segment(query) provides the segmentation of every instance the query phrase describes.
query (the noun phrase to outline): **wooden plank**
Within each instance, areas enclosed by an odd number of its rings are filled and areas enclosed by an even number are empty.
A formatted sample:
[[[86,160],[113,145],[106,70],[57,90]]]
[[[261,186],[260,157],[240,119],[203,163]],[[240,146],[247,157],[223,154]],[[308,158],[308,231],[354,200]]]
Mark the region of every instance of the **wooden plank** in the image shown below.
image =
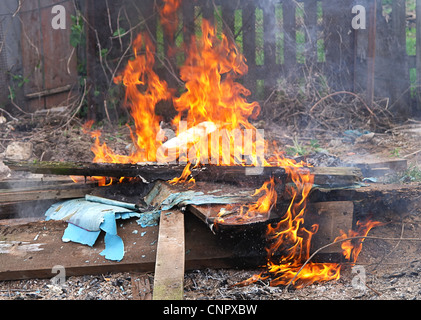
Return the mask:
[[[368,36],[367,71],[367,100],[369,107],[372,107],[374,100],[375,76],[376,47],[377,27],[377,1],[373,1],[370,5],[369,10],[369,18],[368,23],[369,27]]]
[[[74,184],[66,184],[59,186],[45,186],[32,188],[20,189],[4,190],[0,190],[0,203],[20,202],[27,201],[34,201],[51,200],[70,199],[83,197],[93,191],[96,186],[95,184],[91,185],[92,186],[86,185],[78,184],[72,183]]]
[[[163,165],[150,163],[133,165],[81,163],[45,162],[34,163],[5,161],[5,163],[11,170],[18,171],[25,171],[34,173],[64,175],[85,176],[126,177],[136,177],[140,176],[148,181],[169,180],[180,176],[184,169],[184,165]],[[213,181],[236,182],[242,181],[247,182],[259,182],[264,181],[273,176],[285,181],[287,177],[285,169],[281,167],[264,167],[259,175],[248,175],[248,171],[246,167],[238,166],[217,166],[208,165],[201,167],[192,169],[192,175],[199,180],[208,181]],[[345,168],[337,167],[333,168],[317,167],[312,168],[303,168],[298,170],[308,170],[315,175],[315,184],[333,187],[353,184],[361,181],[362,177],[361,171],[356,168]]]
[[[0,181],[0,189],[10,189],[23,188],[40,186],[55,185],[59,185],[73,182],[72,178],[65,176],[61,176],[45,177],[44,176],[37,178],[15,179],[8,179]]]
[[[268,97],[274,89],[280,76],[277,72],[276,74],[277,68],[275,68],[276,64],[276,29],[275,4],[271,2],[263,7],[263,13],[264,43],[263,47],[264,53],[264,63],[266,71],[264,77],[265,85],[264,83],[265,89],[264,96]]]
[[[210,25],[214,25],[215,21],[214,8],[212,1],[202,0],[201,1],[202,17],[207,20],[212,24]]]
[[[355,35],[350,22],[355,16],[352,14],[353,0],[343,0],[340,5],[332,5],[331,1],[322,1],[323,17],[323,23],[326,63],[326,67],[325,71],[328,79],[329,85],[332,89],[337,91],[344,90],[353,92],[354,76],[354,55],[355,46],[354,39]]]
[[[308,228],[315,224],[319,225],[318,232],[312,237],[311,250],[313,252],[326,245],[333,242],[337,237],[341,235],[341,230],[347,232],[353,228],[354,210],[354,205],[352,201],[333,201],[329,202],[310,203],[307,212],[304,225]],[[342,253],[342,249],[340,245],[334,245],[336,246],[331,246],[324,250],[323,253]]]
[[[184,281],[185,259],[185,238],[184,213],[177,210],[170,212],[163,211],[161,214],[160,222],[154,282],[153,300],[183,300],[184,294]]]
[[[183,33],[185,56],[186,58],[188,55],[189,51],[192,39],[192,38],[195,34],[195,22],[194,20],[195,16],[194,5],[192,0],[185,0],[182,5],[183,21]]]
[[[361,169],[362,173],[364,177],[379,177],[389,173],[404,172],[408,167],[408,161],[405,159],[384,159],[383,156],[376,156],[376,154],[365,157],[358,157],[352,156],[344,158],[343,160],[345,164],[354,167]]]
[[[44,88],[43,73],[44,55],[41,37],[41,25],[39,7],[39,1],[24,1],[19,12],[22,28],[21,39],[23,74],[24,79],[29,79],[23,86],[25,95],[30,93],[42,91]],[[45,107],[45,98],[40,98],[29,101],[31,102],[26,105],[25,111],[30,112],[34,112]]]
[[[406,120],[411,115],[410,104],[410,96],[408,88],[410,87],[410,83],[407,60],[407,59],[401,57],[407,57],[406,32],[407,25],[406,14],[406,0],[396,0],[392,2],[392,11],[391,16],[392,24],[393,50],[389,44],[388,48],[390,52],[390,59],[387,67],[390,71],[389,78],[392,84],[389,88],[391,96],[391,102],[395,104],[394,110],[397,116],[402,120]],[[393,60],[393,64],[389,62]],[[399,82],[395,80],[399,78]]]
[[[231,1],[224,1],[221,3],[222,11],[222,17],[224,24],[223,29],[224,27],[224,32],[227,36],[230,35],[234,35],[235,31],[235,5],[236,4]]]
[[[101,237],[92,248],[74,243],[63,243],[61,239],[68,224],[62,222],[48,221],[25,222],[21,223],[15,220],[12,224],[0,223],[0,237],[2,241],[8,241],[9,244],[15,241],[36,245],[43,250],[34,252],[22,251],[17,246],[7,254],[1,254],[0,275],[0,281],[42,278],[53,278],[52,268],[58,264],[66,268],[66,276],[96,275],[111,272],[124,272],[151,273],[155,271],[157,243],[159,227],[153,227],[142,229],[136,222],[136,218],[125,221],[118,221],[118,234],[123,239],[125,246],[125,258],[120,262],[114,262],[106,260],[98,254],[104,249],[105,243]],[[264,263],[266,256],[265,250],[258,252],[249,250],[251,245],[255,246],[260,238],[254,238],[244,243],[244,250],[239,250],[239,241],[233,241],[230,237],[222,238],[214,235],[205,225],[192,215],[187,215],[186,220],[185,244],[186,252],[186,270],[193,270],[204,268],[226,268],[252,266],[256,267]]]
[[[50,23],[44,23],[44,21],[51,21],[52,17],[51,12],[51,7],[59,1],[55,0],[40,0],[39,3],[43,9],[40,12],[43,52],[44,50],[44,63],[43,67],[44,79],[44,89],[55,91],[58,87],[61,91],[65,87],[77,85],[78,76],[77,71],[77,57],[75,49],[71,46],[70,42],[71,28],[72,23],[71,16],[75,14],[75,6],[70,2],[65,2],[61,4],[66,9],[66,30],[60,29],[56,30],[52,28]],[[71,89],[67,89],[67,92],[59,94],[51,94],[46,96],[45,101],[46,108],[50,108],[57,107],[65,101]]]

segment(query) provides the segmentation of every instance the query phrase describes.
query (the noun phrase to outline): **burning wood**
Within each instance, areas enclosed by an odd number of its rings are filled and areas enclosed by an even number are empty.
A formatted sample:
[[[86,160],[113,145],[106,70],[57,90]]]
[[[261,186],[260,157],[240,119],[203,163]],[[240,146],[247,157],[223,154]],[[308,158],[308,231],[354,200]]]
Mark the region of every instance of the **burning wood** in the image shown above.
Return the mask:
[[[337,169],[313,168],[305,163],[286,158],[283,152],[275,150],[273,156],[266,160],[265,151],[270,143],[264,139],[264,133],[254,127],[250,120],[256,119],[260,112],[260,103],[246,101],[251,92],[236,80],[248,72],[246,60],[234,43],[225,35],[219,38],[215,29],[208,20],[203,19],[201,38],[192,40],[185,63],[180,69],[180,75],[185,84],[185,91],[179,96],[154,72],[155,56],[155,47],[147,34],[140,34],[133,43],[134,57],[121,74],[114,79],[116,83],[123,83],[126,88],[126,103],[135,122],[130,135],[134,147],[130,154],[117,154],[100,140],[101,132],[92,131],[91,136],[95,138],[93,164],[73,164],[66,167],[62,164],[54,169],[55,173],[73,175],[111,177],[141,177],[144,182],[173,179],[172,184],[200,181],[226,181],[235,182],[247,180],[259,184],[254,192],[244,196],[232,195],[208,195],[192,190],[165,196],[155,210],[169,210],[177,206],[198,206],[206,204],[224,204],[228,208],[221,208],[213,218],[213,224],[216,228],[230,224],[267,223],[266,234],[267,263],[262,274],[245,281],[245,285],[269,277],[272,285],[286,285],[291,283],[298,287],[311,283],[334,280],[340,277],[341,265],[334,263],[319,263],[309,262],[313,237],[318,233],[319,225],[315,223],[309,226],[305,224],[309,212],[308,205],[310,192],[317,186],[331,187],[331,183],[342,186],[360,182],[360,176],[355,169]],[[172,101],[178,113],[171,124],[176,134],[175,138],[165,142],[162,136],[161,119],[155,112],[156,105],[162,101]],[[348,260],[355,262],[362,245],[343,241],[342,247]],[[168,19],[176,19],[171,9],[176,9],[178,3],[169,1],[162,14],[167,22],[166,32],[170,33],[174,31]],[[365,235],[378,223],[368,223],[354,234]],[[29,167],[46,172],[52,167],[37,164]],[[257,169],[258,176],[250,175],[250,169]],[[155,164],[143,166],[135,164],[147,162]],[[157,162],[166,162],[170,165],[158,165]],[[283,204],[286,211],[278,211]],[[89,131],[90,123],[84,129]],[[19,164],[12,167],[18,170]]]

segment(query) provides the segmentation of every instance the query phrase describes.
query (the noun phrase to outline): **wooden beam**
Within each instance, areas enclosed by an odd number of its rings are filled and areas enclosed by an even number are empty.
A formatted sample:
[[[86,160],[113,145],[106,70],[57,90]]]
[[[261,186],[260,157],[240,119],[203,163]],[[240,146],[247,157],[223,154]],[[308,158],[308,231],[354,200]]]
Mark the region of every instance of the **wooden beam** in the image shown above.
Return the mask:
[[[5,163],[12,171],[22,171],[40,174],[47,174],[81,176],[126,177],[141,177],[149,182],[160,180],[170,180],[181,175],[186,165],[173,164],[175,165],[150,163],[140,164],[115,164],[81,163],[49,162],[37,162],[39,163],[5,161]],[[218,166],[206,165],[201,167],[192,169],[192,176],[198,180],[207,181],[230,182],[236,183],[240,181],[259,182],[267,180],[273,176],[285,182],[287,176],[285,168],[281,167],[263,167],[260,175],[248,175],[248,171],[246,167],[240,166]],[[357,168],[344,168],[336,167],[332,168],[322,167],[315,167],[311,168],[302,168],[298,170],[308,170],[315,175],[314,183],[318,185],[331,187],[336,186],[351,185],[355,183],[361,182],[362,178],[361,170]]]
[[[183,300],[184,296],[184,280],[185,258],[185,244],[184,213],[178,210],[170,212],[164,211],[161,213],[155,271],[153,295],[153,300]]]

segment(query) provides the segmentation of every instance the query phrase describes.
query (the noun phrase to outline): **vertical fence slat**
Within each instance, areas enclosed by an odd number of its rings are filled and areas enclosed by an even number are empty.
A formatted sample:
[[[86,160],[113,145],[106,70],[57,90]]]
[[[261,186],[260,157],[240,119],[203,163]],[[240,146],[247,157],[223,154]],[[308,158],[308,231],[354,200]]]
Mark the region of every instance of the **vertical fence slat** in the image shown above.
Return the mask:
[[[224,22],[224,30],[225,34],[230,35],[234,34],[235,26],[235,10],[233,6],[233,1],[224,1],[221,3],[222,11],[222,18]]]
[[[296,31],[296,5],[295,1],[290,0],[286,0],[283,4],[283,15],[284,43],[284,64],[285,74],[286,78],[295,73],[297,62],[297,58]]]
[[[406,47],[406,0],[394,0],[392,6],[392,36],[395,41],[395,45],[391,51],[391,57],[393,60],[392,68],[390,68],[390,79],[395,79],[390,89],[391,91],[391,98],[395,105],[395,109],[402,118],[407,118],[409,114],[409,92],[408,88],[410,87],[408,62],[406,58],[407,54]],[[403,60],[402,57],[406,57]]]
[[[340,5],[334,6],[331,1],[322,1],[324,35],[326,62],[325,72],[328,79],[330,87],[335,90],[341,90],[354,91],[353,84],[354,86],[354,60],[355,46],[354,39],[355,35],[351,23],[353,17],[352,12],[353,0],[342,0]]]
[[[255,74],[256,64],[256,16],[256,8],[254,4],[249,1],[243,8],[243,47],[244,54],[247,60],[247,63],[249,67],[249,72],[245,80],[245,85],[252,93],[256,93],[256,78]]]
[[[214,9],[213,2],[211,1],[203,0],[202,3],[202,15],[204,19],[208,20],[211,24],[212,25],[214,25],[215,19],[214,13]]]
[[[310,1],[304,3],[304,19],[306,35],[306,41],[307,45],[306,52],[307,65],[313,66],[317,61],[317,1]]]
[[[267,96],[270,94],[277,82],[277,77],[281,76],[277,73],[276,62],[276,34],[275,29],[276,21],[275,10],[275,6],[273,2],[263,7],[263,15],[264,23],[263,21],[264,35],[264,64],[265,76],[264,74],[265,86],[264,95]]]
[[[187,53],[189,49],[191,43],[192,37],[195,33],[195,26],[194,17],[195,13],[194,10],[194,6],[192,0],[184,0],[183,3],[182,9],[183,19],[183,35],[185,50],[185,55],[187,58]]]
[[[144,6],[142,6],[142,13],[144,17],[144,19],[146,19],[147,28],[150,34],[150,35],[153,39],[157,39],[157,24],[158,18],[154,9],[154,4],[152,0],[146,0]]]
[[[417,95],[417,109],[420,110],[421,108],[421,0],[416,0],[416,79],[417,77],[416,82],[417,87],[416,91]]]

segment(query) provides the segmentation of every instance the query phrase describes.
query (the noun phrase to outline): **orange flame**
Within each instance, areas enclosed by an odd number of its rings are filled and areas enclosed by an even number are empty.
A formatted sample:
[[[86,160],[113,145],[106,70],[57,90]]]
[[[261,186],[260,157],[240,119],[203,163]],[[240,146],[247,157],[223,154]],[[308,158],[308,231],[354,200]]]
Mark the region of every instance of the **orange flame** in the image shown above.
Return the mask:
[[[128,155],[120,155],[113,152],[105,143],[101,144],[100,139],[101,133],[98,131],[91,132],[91,136],[96,139],[92,150],[95,155],[94,162],[113,163],[135,163],[149,161],[155,161],[157,149],[163,144],[156,138],[160,130],[160,118],[155,113],[155,108],[157,103],[162,100],[170,100],[172,92],[169,89],[166,82],[159,79],[153,68],[155,61],[155,48],[149,37],[140,35],[134,40],[133,49],[135,58],[129,62],[127,67],[122,74],[114,79],[115,83],[123,83],[126,88],[126,103],[129,107],[132,116],[135,121],[135,132],[130,127],[132,141],[135,149]]]
[[[309,262],[311,241],[318,230],[318,225],[313,225],[309,230],[304,227],[308,198],[314,182],[314,177],[307,168],[304,168],[302,163],[296,164],[293,160],[284,158],[280,152],[277,158],[271,160],[284,167],[294,186],[287,186],[286,192],[292,199],[286,213],[279,223],[268,226],[266,236],[268,244],[267,249],[267,260],[266,271],[252,277],[238,284],[239,286],[248,285],[257,281],[271,278],[271,286],[287,285],[291,284],[298,288],[315,283],[336,280],[340,278],[341,265],[336,263],[317,263]],[[365,237],[373,227],[380,226],[380,222],[369,221],[364,223],[357,222],[357,230],[350,230],[348,235],[341,231],[341,236],[334,241],[344,240],[350,237]],[[357,241],[344,241],[341,245],[345,259],[355,263],[362,248],[363,238]],[[259,204],[262,198],[255,205]]]
[[[357,230],[349,230],[348,234],[341,230],[341,235],[335,239],[335,242],[349,238],[357,237],[363,237],[360,239],[342,241],[341,247],[343,250],[344,257],[349,261],[355,264],[361,251],[363,243],[365,239],[364,239],[372,228],[383,225],[383,223],[369,220],[368,220],[364,222],[359,221],[356,223],[357,227]]]
[[[164,0],[164,5],[160,11],[159,14],[160,14],[161,22],[169,39],[173,39],[179,21],[178,17],[177,12],[181,5],[182,1],[183,0]]]

